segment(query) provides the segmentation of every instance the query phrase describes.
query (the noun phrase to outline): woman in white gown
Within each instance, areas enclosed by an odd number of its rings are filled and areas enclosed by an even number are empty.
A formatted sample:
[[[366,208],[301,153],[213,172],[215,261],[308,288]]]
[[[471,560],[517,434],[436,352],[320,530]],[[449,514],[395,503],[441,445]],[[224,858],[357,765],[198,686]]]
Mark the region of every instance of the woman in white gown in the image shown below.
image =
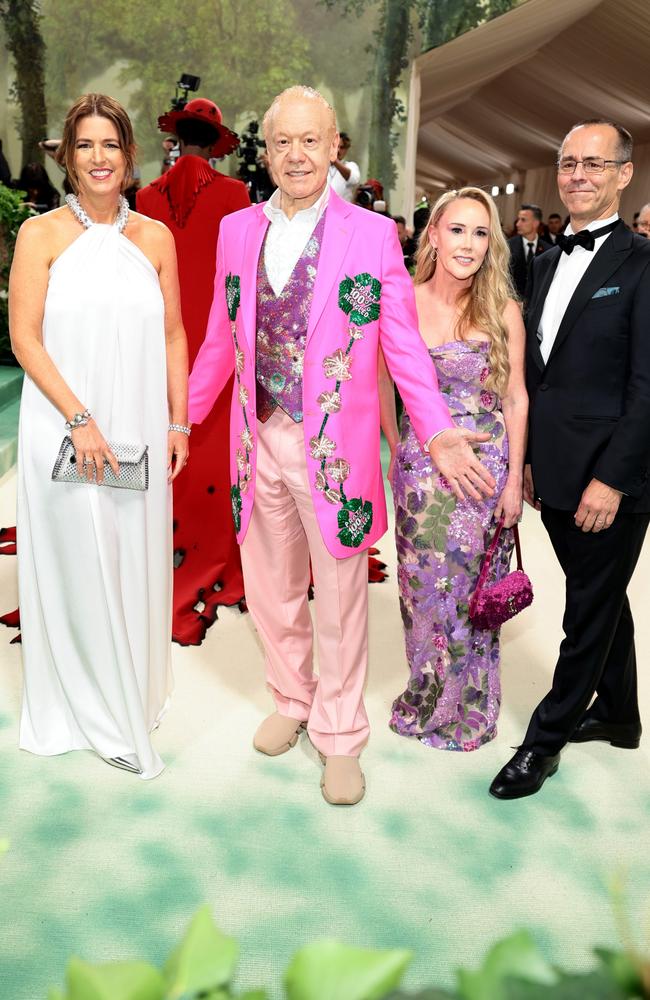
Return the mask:
[[[19,233],[10,283],[10,321],[13,351],[26,373],[20,412],[18,476],[18,561],[24,679],[20,748],[48,756],[88,748],[106,760],[149,779],[159,774],[165,765],[150,743],[150,733],[165,711],[172,685],[170,666],[172,557],[170,482],[188,460],[187,349],[181,317],[173,237],[163,225],[130,212],[122,193],[130,178],[134,160],[133,134],[126,111],[111,98],[91,93],[79,99],[67,115],[59,156],[77,193],[62,208],[26,222]],[[103,482],[105,461],[117,474],[118,462],[108,442],[148,447],[149,479],[147,491],[108,487]],[[78,469],[89,483],[53,482],[53,467],[65,433],[71,436]]]

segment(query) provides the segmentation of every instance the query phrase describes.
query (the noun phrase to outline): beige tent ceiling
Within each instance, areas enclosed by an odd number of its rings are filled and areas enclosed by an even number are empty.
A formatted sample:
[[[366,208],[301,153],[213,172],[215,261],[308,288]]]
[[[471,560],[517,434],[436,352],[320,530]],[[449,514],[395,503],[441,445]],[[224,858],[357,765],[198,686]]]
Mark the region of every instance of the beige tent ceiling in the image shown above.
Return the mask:
[[[429,191],[462,183],[497,184],[513,179],[523,192],[528,171],[552,167],[559,142],[572,124],[586,117],[611,117],[630,129],[637,145],[650,144],[650,0],[528,0],[513,10],[414,60],[412,71],[406,169],[418,189]],[[650,200],[650,176],[645,183]],[[550,188],[547,177],[541,187]]]

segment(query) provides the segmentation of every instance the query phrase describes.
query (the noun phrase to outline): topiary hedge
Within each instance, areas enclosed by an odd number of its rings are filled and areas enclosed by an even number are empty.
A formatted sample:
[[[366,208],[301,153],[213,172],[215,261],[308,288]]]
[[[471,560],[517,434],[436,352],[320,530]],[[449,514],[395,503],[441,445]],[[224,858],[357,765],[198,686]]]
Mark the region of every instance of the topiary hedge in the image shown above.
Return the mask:
[[[25,193],[8,187],[0,182],[0,364],[16,364],[11,348],[9,333],[8,312],[8,282],[18,230],[23,221],[35,213],[24,202]]]

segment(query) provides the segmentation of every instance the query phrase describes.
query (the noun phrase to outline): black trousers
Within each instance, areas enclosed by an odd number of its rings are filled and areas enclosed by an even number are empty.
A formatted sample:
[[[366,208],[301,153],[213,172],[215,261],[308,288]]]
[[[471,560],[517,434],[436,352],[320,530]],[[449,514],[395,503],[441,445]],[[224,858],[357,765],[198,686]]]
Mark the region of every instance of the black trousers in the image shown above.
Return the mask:
[[[542,504],[542,519],[566,578],[566,601],[563,625],[565,637],[561,644],[551,689],[533,713],[523,744],[536,752],[547,755],[558,753],[568,740],[596,694],[590,714],[602,721],[639,724],[634,626],[626,591],[638,560],[650,518],[649,514],[618,513],[610,528],[597,533],[581,531],[574,523],[574,512],[557,510]]]

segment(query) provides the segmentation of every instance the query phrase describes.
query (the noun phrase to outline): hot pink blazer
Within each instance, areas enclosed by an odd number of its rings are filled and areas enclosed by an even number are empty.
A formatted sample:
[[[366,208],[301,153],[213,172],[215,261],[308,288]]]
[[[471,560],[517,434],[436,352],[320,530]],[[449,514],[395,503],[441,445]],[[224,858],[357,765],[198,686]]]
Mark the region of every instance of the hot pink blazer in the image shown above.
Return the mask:
[[[303,380],[303,429],[308,471],[314,507],[325,544],[332,555],[340,559],[371,546],[388,528],[380,457],[380,423],[377,370],[379,344],[411,418],[416,433],[422,442],[438,431],[454,425],[439,391],[433,363],[419,334],[412,282],[405,268],[394,221],[348,203],[330,192],[305,349]],[[255,381],[257,265],[268,221],[260,204],[226,216],[222,221],[218,244],[214,294],[206,337],[195,362],[189,381],[189,421],[201,422],[210,411],[234,368],[236,372],[232,401],[230,430],[232,501],[238,541],[243,541],[254,503],[257,430]]]

